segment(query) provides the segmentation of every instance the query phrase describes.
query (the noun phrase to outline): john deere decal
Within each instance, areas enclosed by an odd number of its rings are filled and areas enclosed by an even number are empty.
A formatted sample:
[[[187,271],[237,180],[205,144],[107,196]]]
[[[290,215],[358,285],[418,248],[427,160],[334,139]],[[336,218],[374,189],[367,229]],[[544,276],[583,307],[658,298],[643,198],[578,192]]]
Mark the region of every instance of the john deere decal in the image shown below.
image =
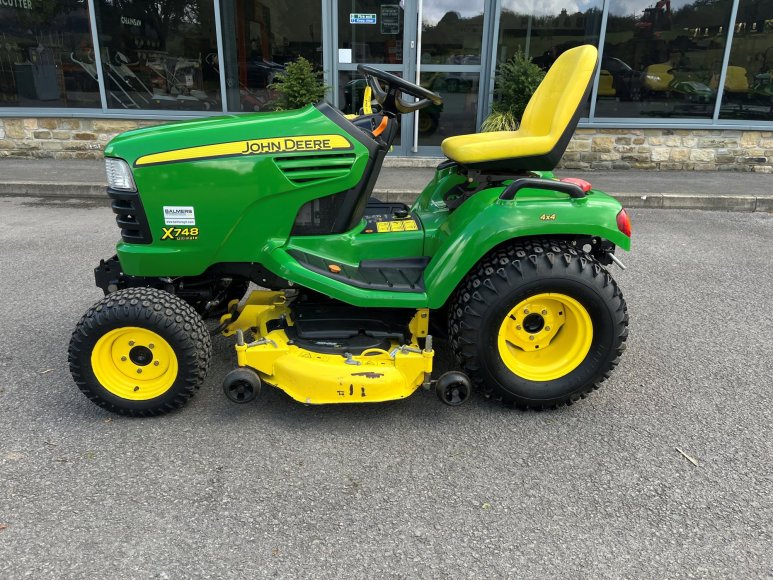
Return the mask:
[[[238,141],[180,149],[147,155],[138,158],[135,164],[137,166],[228,157],[277,153],[312,152],[345,150],[352,149],[352,143],[342,135],[327,134],[323,135],[284,137]]]

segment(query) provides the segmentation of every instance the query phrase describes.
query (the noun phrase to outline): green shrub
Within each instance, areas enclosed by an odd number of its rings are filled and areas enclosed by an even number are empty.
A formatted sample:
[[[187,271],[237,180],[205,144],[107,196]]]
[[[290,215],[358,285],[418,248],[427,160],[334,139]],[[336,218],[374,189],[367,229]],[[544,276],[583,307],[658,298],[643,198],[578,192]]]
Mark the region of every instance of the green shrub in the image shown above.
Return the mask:
[[[279,94],[277,98],[273,103],[274,110],[289,110],[301,108],[309,104],[317,103],[323,99],[328,89],[321,80],[321,72],[315,71],[312,63],[300,55],[296,60],[287,64],[284,71],[277,74],[273,83],[268,86]]]
[[[482,125],[482,131],[504,131],[517,129],[526,107],[531,97],[546,74],[519,50],[511,59],[500,65],[495,79],[494,100],[492,112]]]

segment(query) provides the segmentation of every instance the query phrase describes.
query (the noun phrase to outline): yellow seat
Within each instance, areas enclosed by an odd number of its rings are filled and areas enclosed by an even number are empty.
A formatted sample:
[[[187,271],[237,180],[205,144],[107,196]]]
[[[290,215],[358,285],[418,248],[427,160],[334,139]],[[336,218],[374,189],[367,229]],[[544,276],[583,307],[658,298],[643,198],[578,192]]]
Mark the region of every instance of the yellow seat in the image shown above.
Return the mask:
[[[750,88],[746,69],[742,67],[734,66],[728,66],[726,71],[725,86],[726,91],[734,93],[748,93]]]
[[[647,89],[654,92],[665,92],[671,90],[671,83],[675,78],[670,72],[674,67],[673,63],[668,62],[650,65],[644,70],[644,84]]]
[[[597,93],[599,97],[612,97],[616,96],[616,90],[614,87],[614,78],[610,72],[602,69],[600,73],[598,89]]]
[[[594,46],[584,45],[566,51],[556,60],[531,98],[525,110],[518,130],[463,135],[446,138],[441,145],[443,153],[450,159],[463,165],[488,170],[520,170],[525,169],[546,170],[553,169],[560,159],[579,120],[580,107],[589,91],[597,60],[597,50]]]

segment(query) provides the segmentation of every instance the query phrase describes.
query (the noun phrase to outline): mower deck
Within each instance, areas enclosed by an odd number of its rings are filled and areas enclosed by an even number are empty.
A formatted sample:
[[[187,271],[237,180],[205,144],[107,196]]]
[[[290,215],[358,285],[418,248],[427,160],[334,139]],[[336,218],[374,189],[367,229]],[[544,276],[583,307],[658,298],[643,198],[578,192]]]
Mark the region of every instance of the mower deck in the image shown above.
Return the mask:
[[[297,401],[307,404],[381,402],[409,397],[420,385],[429,387],[434,353],[428,333],[428,309],[418,309],[407,325],[408,332],[402,332],[400,325],[382,322],[371,315],[370,319],[358,317],[356,313],[331,326],[331,317],[320,308],[291,309],[286,292],[254,291],[240,308],[236,302],[231,305],[231,314],[224,315],[221,320],[224,336],[237,335],[236,353],[238,365],[256,371],[261,381],[279,388]],[[245,342],[245,332],[252,332],[254,340]],[[425,340],[425,348],[419,346],[420,338]]]

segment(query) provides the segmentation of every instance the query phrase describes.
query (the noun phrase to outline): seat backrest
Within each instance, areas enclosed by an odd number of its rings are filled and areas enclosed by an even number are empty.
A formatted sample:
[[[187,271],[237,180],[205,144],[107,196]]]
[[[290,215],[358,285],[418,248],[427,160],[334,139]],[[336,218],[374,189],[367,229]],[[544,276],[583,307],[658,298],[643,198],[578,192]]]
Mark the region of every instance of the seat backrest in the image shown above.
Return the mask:
[[[584,45],[566,51],[558,57],[531,98],[523,114],[518,136],[552,136],[559,140],[566,131],[573,131],[579,118],[579,110],[590,86],[593,78],[598,56],[597,49],[590,45]]]

